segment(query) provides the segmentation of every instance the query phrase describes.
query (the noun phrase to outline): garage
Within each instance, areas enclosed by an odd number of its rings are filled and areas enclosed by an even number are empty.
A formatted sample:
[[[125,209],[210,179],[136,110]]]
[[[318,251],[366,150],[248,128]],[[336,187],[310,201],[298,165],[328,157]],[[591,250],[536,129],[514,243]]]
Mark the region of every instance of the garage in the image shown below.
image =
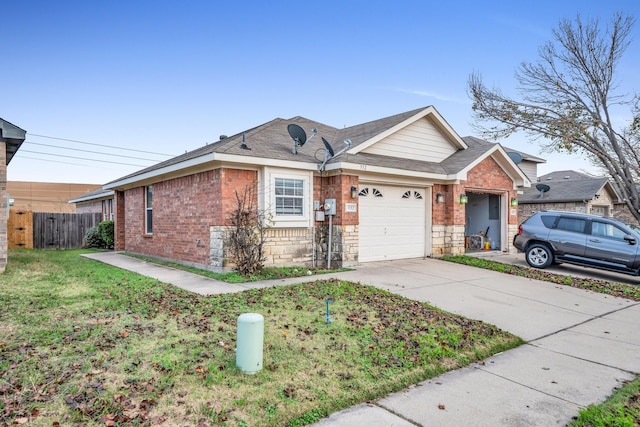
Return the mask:
[[[362,184],[359,194],[359,261],[363,262],[421,257],[425,256],[426,238],[426,194],[424,188],[401,187]]]

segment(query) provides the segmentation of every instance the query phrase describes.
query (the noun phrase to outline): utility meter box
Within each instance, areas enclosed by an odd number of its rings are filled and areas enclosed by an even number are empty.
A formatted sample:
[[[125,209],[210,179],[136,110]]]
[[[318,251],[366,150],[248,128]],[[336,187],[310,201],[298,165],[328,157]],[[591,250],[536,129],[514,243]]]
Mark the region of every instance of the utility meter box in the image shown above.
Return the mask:
[[[324,210],[325,214],[328,215],[336,215],[336,199],[325,199]]]

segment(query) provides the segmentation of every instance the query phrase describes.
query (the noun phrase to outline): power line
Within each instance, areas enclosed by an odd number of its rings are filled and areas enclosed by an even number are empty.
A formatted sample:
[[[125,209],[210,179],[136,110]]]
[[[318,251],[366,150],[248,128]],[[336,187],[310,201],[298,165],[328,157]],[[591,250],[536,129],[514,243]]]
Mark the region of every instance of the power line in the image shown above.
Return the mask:
[[[166,154],[147,151],[133,149],[127,148],[115,147],[117,146],[99,144],[82,141],[75,140],[63,138],[49,136],[37,134],[29,133],[29,135],[39,137],[52,139],[70,142],[81,144],[96,146],[128,151],[132,151],[137,152],[149,154],[160,155],[170,157],[176,156],[172,154]]]
[[[75,148],[56,146],[54,145],[38,143],[30,141],[25,141],[25,143],[35,145],[66,150],[79,151],[88,153],[105,155],[110,156],[127,158],[147,161],[158,162],[158,160],[145,158],[136,157],[117,154],[113,154],[102,152],[88,150],[84,150]]]
[[[54,163],[59,164],[64,164],[78,166],[94,168],[98,168],[108,170],[113,170],[115,169],[96,165],[79,164],[77,163],[67,162],[56,160],[43,159],[20,155],[18,159],[24,159],[35,160]],[[23,154],[21,153],[27,150],[20,150],[20,154]],[[126,172],[126,169],[117,169],[120,170],[125,170]]]
[[[124,165],[129,166],[144,167],[148,166],[142,165],[132,164],[126,163],[109,161],[78,157],[74,156],[68,156],[64,155],[47,153],[28,150],[20,150],[20,152],[25,152],[29,153],[45,155],[75,159],[91,161],[98,162],[106,163]]]

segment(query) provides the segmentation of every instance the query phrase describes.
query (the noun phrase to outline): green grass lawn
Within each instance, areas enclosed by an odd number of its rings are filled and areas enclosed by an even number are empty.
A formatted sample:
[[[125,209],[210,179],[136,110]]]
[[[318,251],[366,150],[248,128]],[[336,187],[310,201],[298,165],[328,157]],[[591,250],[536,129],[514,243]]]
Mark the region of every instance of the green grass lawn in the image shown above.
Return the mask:
[[[196,295],[142,276],[80,257],[81,251],[50,251],[10,250],[7,270],[0,278],[0,425],[26,424],[37,426],[66,425],[168,425],[291,426],[310,424],[335,411],[370,400],[521,344],[522,340],[494,327],[444,312],[433,307],[359,284],[317,277],[306,283],[207,297]],[[255,375],[244,374],[235,367],[236,321],[240,313],[255,312],[265,316],[263,369]],[[326,324],[326,300],[330,298],[331,324]]]

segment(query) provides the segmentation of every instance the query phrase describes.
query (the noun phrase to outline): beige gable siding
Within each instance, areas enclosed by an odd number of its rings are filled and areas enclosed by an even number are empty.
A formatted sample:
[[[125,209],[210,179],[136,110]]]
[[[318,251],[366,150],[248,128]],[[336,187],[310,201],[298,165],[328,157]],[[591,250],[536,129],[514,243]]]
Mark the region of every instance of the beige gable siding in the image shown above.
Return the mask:
[[[525,173],[531,182],[533,183],[537,182],[537,167],[538,163],[524,160],[517,166],[519,166],[521,170]]]
[[[417,121],[367,148],[363,152],[365,153],[433,162],[441,162],[458,150],[446,139],[434,124],[428,118],[424,118]]]

